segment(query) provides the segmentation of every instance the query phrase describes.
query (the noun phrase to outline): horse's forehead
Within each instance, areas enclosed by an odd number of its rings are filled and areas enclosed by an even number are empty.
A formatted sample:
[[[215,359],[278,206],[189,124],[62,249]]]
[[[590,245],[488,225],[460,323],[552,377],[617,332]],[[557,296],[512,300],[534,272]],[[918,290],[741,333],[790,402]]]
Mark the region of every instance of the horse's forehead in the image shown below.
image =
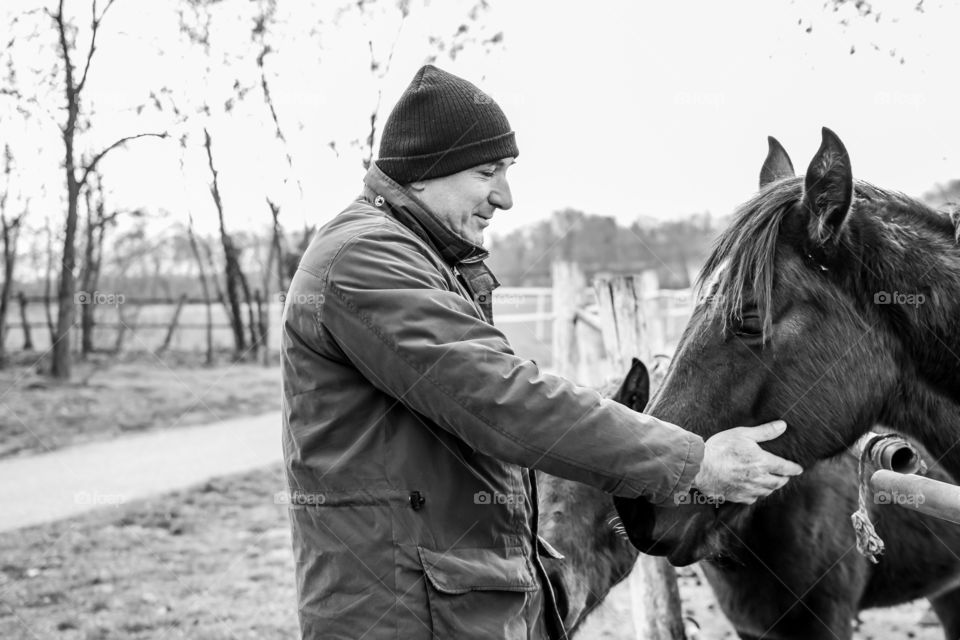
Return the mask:
[[[724,258],[712,272],[708,276],[704,282],[703,291],[708,295],[709,295],[716,290],[724,274],[729,270],[730,258]]]

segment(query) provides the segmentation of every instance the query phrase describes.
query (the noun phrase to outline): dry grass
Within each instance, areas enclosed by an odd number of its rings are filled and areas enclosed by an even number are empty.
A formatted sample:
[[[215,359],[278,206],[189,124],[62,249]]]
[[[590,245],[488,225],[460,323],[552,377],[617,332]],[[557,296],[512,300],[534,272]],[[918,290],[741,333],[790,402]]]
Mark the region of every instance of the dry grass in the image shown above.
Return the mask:
[[[118,361],[101,356],[76,364],[73,379],[68,383],[60,383],[37,373],[37,364],[24,356],[0,372],[0,458],[18,454],[40,453],[83,442],[108,439],[131,432],[213,422],[235,416],[256,414],[279,409],[279,368],[250,363],[229,363],[225,358],[214,367],[204,367],[199,355],[172,354],[160,359],[147,352]]]
[[[285,507],[274,504],[273,495],[284,486],[278,467],[214,480],[194,489],[118,507],[96,511],[76,519],[0,534],[0,639],[62,638],[87,640],[113,638],[279,639],[295,637],[297,629],[292,555]]]

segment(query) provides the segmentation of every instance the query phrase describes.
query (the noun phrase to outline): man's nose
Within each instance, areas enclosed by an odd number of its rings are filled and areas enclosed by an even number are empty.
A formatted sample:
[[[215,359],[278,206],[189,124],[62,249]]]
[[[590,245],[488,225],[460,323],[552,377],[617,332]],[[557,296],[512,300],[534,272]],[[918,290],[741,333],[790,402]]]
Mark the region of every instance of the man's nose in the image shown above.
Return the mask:
[[[502,178],[495,183],[488,199],[492,205],[503,210],[509,210],[513,205],[512,196],[510,188],[506,178]]]

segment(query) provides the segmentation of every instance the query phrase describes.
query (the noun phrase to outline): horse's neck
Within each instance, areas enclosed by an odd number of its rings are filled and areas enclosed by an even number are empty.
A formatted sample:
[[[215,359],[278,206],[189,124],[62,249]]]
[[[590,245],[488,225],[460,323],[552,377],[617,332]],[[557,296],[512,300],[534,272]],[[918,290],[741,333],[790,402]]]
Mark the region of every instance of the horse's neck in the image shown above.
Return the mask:
[[[945,396],[936,389],[924,384],[922,380],[915,378],[910,382],[906,383],[898,389],[896,395],[900,400],[897,404],[889,408],[881,418],[883,423],[895,430],[912,435],[922,442],[934,459],[926,462],[937,462],[956,479],[960,479],[960,446],[956,446],[960,433],[960,405],[955,399]]]
[[[960,401],[960,323],[956,320],[960,311],[960,248],[945,224],[945,230],[938,230],[905,214],[859,220],[859,255],[854,255],[851,269],[853,286],[859,288],[859,296],[867,307],[875,313],[881,331],[886,330],[902,348],[903,368],[914,371],[926,385],[945,397]]]

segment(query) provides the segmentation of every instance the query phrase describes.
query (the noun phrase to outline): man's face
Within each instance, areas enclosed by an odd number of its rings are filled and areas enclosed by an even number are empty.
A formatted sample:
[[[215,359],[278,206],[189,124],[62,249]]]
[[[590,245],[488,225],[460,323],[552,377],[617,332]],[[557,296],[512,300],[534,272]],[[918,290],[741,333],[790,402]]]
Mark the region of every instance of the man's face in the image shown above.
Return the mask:
[[[416,182],[410,185],[420,200],[437,216],[447,228],[473,244],[482,245],[484,241],[483,232],[488,225],[496,209],[511,209],[513,202],[505,171],[514,163],[514,158],[505,158],[500,160],[476,166],[449,176]]]

